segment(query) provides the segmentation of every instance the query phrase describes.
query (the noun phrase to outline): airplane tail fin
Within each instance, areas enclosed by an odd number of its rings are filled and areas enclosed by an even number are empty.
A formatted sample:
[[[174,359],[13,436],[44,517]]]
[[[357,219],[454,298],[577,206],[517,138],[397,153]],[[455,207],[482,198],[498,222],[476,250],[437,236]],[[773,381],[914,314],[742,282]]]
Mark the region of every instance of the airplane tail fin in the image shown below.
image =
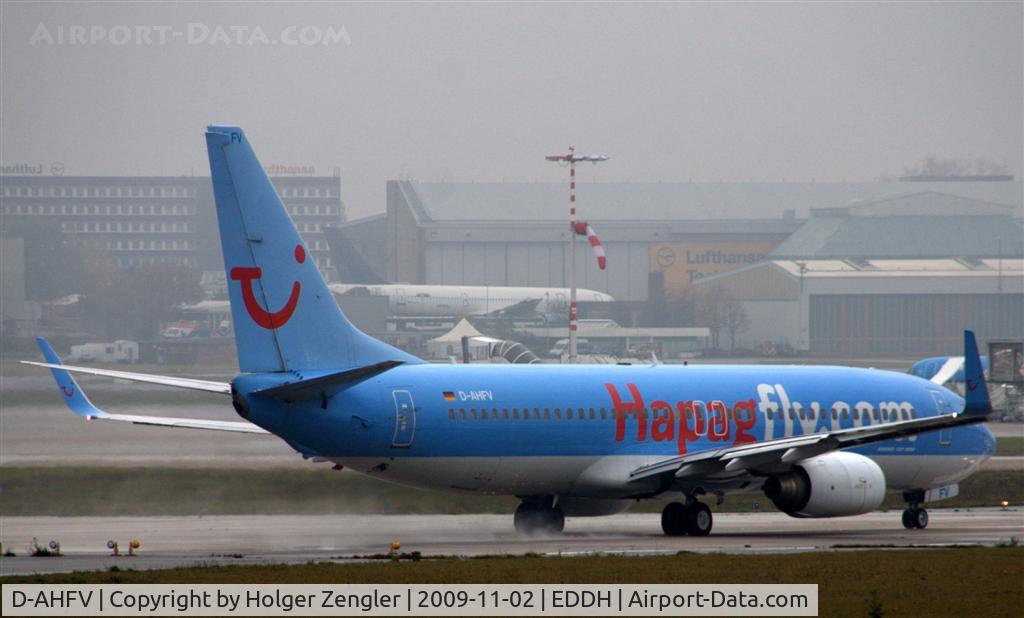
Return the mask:
[[[964,368],[965,402],[964,413],[971,415],[987,415],[993,410],[987,389],[983,366],[978,351],[974,331],[964,330]]]
[[[222,248],[227,273],[231,308],[240,368],[244,372],[269,372],[351,368],[389,361],[417,363],[421,360],[361,332],[350,323],[339,308],[242,130],[236,126],[212,125],[207,128],[206,138]]]

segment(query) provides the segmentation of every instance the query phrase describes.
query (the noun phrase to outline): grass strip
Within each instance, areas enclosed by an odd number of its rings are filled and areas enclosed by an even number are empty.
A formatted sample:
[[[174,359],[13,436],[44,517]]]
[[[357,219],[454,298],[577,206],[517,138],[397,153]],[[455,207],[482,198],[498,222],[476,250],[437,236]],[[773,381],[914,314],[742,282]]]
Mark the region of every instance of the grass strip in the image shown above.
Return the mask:
[[[823,552],[812,554],[755,555],[695,554],[684,552],[675,555],[642,557],[620,556],[550,557],[531,556],[427,559],[419,561],[387,561],[368,563],[205,567],[139,571],[123,570],[0,578],[0,583],[146,583],[173,584],[196,583],[286,583],[380,584],[387,583],[641,583],[744,583],[753,584],[818,583],[820,616],[1017,616],[1024,602],[1024,549],[1017,547],[943,549]]]

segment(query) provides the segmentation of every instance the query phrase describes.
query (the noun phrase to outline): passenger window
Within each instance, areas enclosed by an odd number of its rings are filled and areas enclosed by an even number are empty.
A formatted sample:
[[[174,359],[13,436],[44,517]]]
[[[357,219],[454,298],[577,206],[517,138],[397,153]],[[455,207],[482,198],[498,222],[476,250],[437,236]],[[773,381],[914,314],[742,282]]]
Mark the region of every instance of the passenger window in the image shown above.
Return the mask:
[[[454,422],[456,418],[456,414],[454,409],[449,409],[449,420]]]
[[[544,410],[544,420],[550,420],[551,416],[550,409],[546,408]]]
[[[465,409],[461,408],[460,410],[461,420],[465,422],[467,419],[467,414]]]
[[[595,413],[595,409],[590,407],[589,412],[589,416],[591,421],[594,421],[596,418]]]
[[[573,420],[574,416],[573,415],[574,413],[572,408],[567,408],[566,411],[566,419],[569,420]]]
[[[789,412],[790,421],[791,420],[796,420],[796,414],[794,410],[790,409]]]
[[[607,420],[607,412],[606,408],[601,407],[603,408],[600,408],[600,417],[602,421]]]
[[[520,416],[519,415],[519,410],[518,408],[514,408],[512,414],[514,420],[519,420]],[[505,412],[507,416],[508,411],[506,407]]]
[[[480,420],[487,420],[488,418],[488,414],[487,409],[481,409],[480,412]]]
[[[585,411],[582,407],[577,410],[577,416],[578,420],[585,420]]]
[[[541,414],[539,408],[534,408],[533,410],[534,416],[534,420],[537,421],[541,420]]]
[[[472,418],[474,421],[478,420],[477,412],[478,411],[474,408],[471,409],[471,414]]]
[[[509,421],[509,414],[507,409],[503,409],[503,418],[505,421]],[[497,410],[495,410],[495,415],[497,415]]]

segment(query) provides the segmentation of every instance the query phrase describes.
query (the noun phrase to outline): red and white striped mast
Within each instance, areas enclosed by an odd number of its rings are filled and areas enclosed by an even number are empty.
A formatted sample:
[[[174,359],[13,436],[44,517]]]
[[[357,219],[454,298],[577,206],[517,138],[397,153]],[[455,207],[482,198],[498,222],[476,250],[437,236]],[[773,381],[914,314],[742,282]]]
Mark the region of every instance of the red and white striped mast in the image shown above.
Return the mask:
[[[598,257],[599,267],[603,270],[605,266],[605,258],[599,242],[592,229],[584,221],[576,222],[576,200],[575,163],[584,161],[595,163],[608,160],[606,155],[578,155],[575,151],[575,145],[570,145],[568,154],[546,156],[546,160],[558,162],[562,164],[567,163],[570,171],[570,209],[569,213],[570,235],[570,247],[569,254],[570,268],[569,281],[570,295],[569,318],[569,363],[577,363],[577,302],[575,244],[577,234],[587,235]]]

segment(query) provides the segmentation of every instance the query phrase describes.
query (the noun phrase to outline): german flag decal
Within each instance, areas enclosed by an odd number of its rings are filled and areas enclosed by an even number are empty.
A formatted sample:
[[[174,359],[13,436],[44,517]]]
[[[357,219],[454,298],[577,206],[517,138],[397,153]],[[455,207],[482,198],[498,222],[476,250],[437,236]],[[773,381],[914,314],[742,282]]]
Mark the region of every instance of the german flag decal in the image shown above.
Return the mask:
[[[447,401],[455,401],[456,399],[455,393],[451,391],[447,391],[443,392],[444,399]]]

